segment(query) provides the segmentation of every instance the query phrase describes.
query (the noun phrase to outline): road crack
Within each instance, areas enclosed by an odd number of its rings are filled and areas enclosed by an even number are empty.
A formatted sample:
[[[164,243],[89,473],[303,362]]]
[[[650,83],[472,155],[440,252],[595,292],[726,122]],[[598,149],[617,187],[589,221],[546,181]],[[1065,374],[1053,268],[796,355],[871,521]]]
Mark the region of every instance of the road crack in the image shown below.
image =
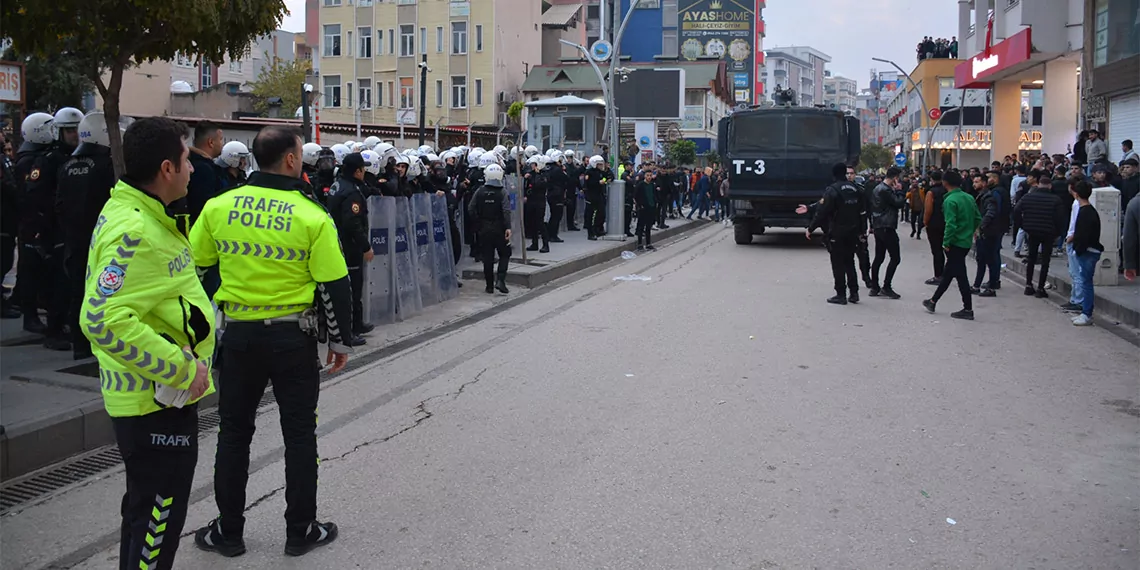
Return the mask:
[[[428,409],[428,405],[435,400],[446,398],[453,401],[463,394],[468,387],[479,382],[490,369],[488,366],[476,374],[474,378],[460,385],[456,391],[430,397],[418,403],[414,410],[414,422],[391,434],[359,443],[349,450],[337,456],[322,458],[321,462],[333,462],[342,460],[360,450],[371,446],[385,443],[416,428],[435,415]]]

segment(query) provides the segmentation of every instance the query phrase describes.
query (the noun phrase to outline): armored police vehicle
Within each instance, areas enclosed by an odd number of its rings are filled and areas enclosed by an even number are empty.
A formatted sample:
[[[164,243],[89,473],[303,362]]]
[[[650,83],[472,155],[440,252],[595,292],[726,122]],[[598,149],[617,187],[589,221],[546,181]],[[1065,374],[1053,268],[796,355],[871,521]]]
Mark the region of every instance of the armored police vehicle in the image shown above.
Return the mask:
[[[797,205],[810,203],[819,199],[827,185],[832,182],[831,169],[836,162],[857,165],[861,148],[859,120],[839,111],[813,107],[797,107],[793,105],[794,91],[776,89],[776,106],[750,108],[736,111],[719,122],[718,148],[729,179],[729,196],[735,210],[733,219],[736,244],[750,244],[754,235],[763,234],[767,227],[797,228],[809,226],[809,217],[795,213]]]

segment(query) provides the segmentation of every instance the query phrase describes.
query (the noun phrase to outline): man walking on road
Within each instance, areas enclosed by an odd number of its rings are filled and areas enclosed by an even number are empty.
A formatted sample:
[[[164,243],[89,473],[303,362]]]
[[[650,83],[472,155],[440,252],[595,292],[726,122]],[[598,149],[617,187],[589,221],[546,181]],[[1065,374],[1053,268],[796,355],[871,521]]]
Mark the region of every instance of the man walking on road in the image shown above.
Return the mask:
[[[869,295],[873,297],[881,295],[893,300],[901,298],[892,288],[892,280],[900,261],[899,240],[897,229],[899,218],[898,212],[907,205],[898,180],[901,170],[892,166],[886,173],[886,179],[874,188],[871,221],[875,238],[875,256],[872,266],[872,277]],[[890,258],[882,288],[879,287],[879,270],[889,252]]]
[[[923,306],[931,313],[935,312],[937,303],[948,288],[952,280],[956,280],[962,297],[963,310],[950,314],[952,318],[968,320],[973,320],[972,301],[966,266],[966,258],[969,252],[973,237],[981,222],[981,217],[973,199],[961,189],[962,177],[958,172],[950,171],[943,174],[942,181],[946,192],[942,205],[945,223],[944,228],[943,247],[947,255],[947,262],[937,289],[931,298],[923,301]]]
[[[931,175],[930,187],[926,193],[924,207],[923,206],[924,225],[927,229],[927,237],[932,254],[934,277],[926,281],[926,285],[939,285],[944,272],[945,256],[943,245],[945,222],[943,211],[943,203],[946,192],[942,180],[942,172],[935,171]]]
[[[1025,295],[1035,295],[1040,298],[1048,297],[1044,287],[1047,280],[1053,243],[1062,232],[1066,221],[1065,211],[1060,199],[1052,191],[1052,182],[1046,175],[1038,176],[1036,187],[1018,201],[1013,214],[1016,223],[1025,233],[1028,239],[1029,248],[1027,264]],[[1033,286],[1034,268],[1039,259],[1041,264],[1038,284],[1036,290]]]
[[[974,187],[976,194],[975,203],[982,217],[978,236],[975,243],[977,268],[972,293],[981,297],[996,297],[995,289],[1000,288],[1000,259],[1001,240],[1006,228],[1002,218],[1003,189],[1000,185],[999,175],[991,171],[983,182],[980,176],[974,179]],[[987,269],[989,270],[989,280],[986,287],[982,289],[983,282]]]

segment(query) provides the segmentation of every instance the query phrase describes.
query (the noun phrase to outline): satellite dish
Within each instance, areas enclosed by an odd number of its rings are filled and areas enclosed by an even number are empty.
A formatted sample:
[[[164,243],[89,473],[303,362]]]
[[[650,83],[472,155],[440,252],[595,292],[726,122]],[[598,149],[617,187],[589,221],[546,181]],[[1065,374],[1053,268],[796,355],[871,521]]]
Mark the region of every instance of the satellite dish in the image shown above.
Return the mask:
[[[179,80],[180,81],[173,81],[170,87],[170,92],[173,93],[185,94],[194,92],[193,88],[188,82]]]

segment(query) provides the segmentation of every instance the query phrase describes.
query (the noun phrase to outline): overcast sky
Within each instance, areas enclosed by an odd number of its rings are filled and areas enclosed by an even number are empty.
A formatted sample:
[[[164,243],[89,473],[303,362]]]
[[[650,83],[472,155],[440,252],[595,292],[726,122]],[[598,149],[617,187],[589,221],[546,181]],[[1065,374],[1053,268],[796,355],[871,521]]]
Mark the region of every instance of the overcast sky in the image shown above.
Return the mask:
[[[832,72],[856,80],[861,88],[869,85],[869,71],[873,66],[883,71],[890,66],[871,61],[872,57],[892,59],[909,72],[915,65],[915,44],[925,35],[949,38],[957,34],[957,1],[947,0],[770,0],[763,12],[767,33],[764,43],[765,48],[794,45],[809,45],[831,56],[833,61],[827,66]],[[285,31],[304,32],[304,0],[285,0],[291,14],[286,16],[281,26]]]

